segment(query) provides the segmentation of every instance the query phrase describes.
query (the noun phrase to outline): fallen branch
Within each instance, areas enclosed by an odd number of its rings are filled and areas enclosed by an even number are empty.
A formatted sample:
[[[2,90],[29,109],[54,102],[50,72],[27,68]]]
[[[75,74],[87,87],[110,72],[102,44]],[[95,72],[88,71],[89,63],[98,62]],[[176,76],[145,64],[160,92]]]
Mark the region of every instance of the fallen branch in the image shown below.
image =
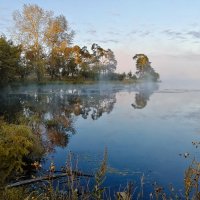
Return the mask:
[[[26,185],[38,182],[41,182],[45,180],[50,180],[59,178],[67,176],[71,176],[74,175],[72,176],[84,177],[88,177],[90,178],[95,176],[87,174],[80,173],[82,172],[72,171],[72,173],[66,173],[56,174],[58,175],[54,174],[50,175],[36,178],[25,180],[17,182],[7,185],[6,189],[7,188],[9,188],[16,187]]]

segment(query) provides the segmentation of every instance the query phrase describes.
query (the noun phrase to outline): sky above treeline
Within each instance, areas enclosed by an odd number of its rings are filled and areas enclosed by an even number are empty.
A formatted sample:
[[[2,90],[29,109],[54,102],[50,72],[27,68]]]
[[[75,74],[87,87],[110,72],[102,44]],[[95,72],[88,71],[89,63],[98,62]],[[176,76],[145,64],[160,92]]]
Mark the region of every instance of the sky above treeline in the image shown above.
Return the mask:
[[[158,71],[163,79],[177,79],[184,80],[191,79],[200,80],[200,0],[122,0],[32,0],[0,0],[0,32],[5,33],[8,38],[10,37],[10,32],[8,28],[12,26],[12,15],[13,11],[22,9],[23,4],[36,4],[46,10],[52,10],[57,15],[63,14],[76,34],[74,38],[74,44],[80,45],[81,47],[86,45],[89,49],[94,42],[106,49],[109,48],[113,50],[118,61],[117,72],[124,72],[135,71],[135,64],[131,58],[137,53],[144,53],[149,57],[153,67]]]

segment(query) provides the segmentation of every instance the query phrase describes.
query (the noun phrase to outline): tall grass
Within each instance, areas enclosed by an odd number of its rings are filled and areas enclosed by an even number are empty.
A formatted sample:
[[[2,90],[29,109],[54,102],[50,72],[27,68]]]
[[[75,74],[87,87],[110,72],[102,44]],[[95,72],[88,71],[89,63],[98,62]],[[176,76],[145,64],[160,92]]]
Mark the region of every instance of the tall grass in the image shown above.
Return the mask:
[[[199,182],[200,180],[200,163],[194,160],[185,172],[184,179],[184,186],[183,193],[177,192],[173,186],[169,184],[169,192],[166,192],[163,187],[155,183],[152,184],[153,188],[151,193],[147,194],[144,190],[145,180],[145,175],[143,174],[140,179],[140,183],[137,185],[135,185],[130,181],[124,189],[124,190],[115,193],[114,195],[110,193],[109,189],[103,186],[103,184],[106,178],[107,164],[108,156],[107,149],[105,149],[103,158],[101,164],[96,172],[92,178],[87,178],[80,176],[82,172],[79,171],[78,166],[78,159],[74,159],[70,152],[67,158],[66,165],[61,171],[66,173],[65,177],[58,180],[53,179],[53,174],[57,173],[54,163],[51,164],[49,171],[49,179],[33,185],[26,187],[10,188],[12,189],[5,188],[1,190],[0,195],[0,200],[30,200],[34,199],[41,200],[102,200],[104,199],[109,200],[113,199],[122,200],[142,200],[146,199],[153,200],[200,200]]]

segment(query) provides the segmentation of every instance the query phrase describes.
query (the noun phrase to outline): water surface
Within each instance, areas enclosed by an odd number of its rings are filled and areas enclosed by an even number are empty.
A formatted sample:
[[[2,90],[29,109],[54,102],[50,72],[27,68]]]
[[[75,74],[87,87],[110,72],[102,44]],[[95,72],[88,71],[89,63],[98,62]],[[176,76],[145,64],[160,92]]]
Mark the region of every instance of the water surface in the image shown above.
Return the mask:
[[[6,116],[11,122],[16,113],[20,113],[27,117],[38,115],[41,121],[40,128],[42,131],[44,142],[48,143],[48,153],[44,158],[43,165],[47,170],[53,160],[57,169],[65,165],[69,150],[78,158],[78,165],[81,170],[87,172],[95,171],[99,165],[102,158],[105,147],[107,147],[108,153],[108,171],[105,185],[110,186],[112,190],[117,190],[121,186],[125,186],[128,181],[135,181],[137,184],[144,173],[145,179],[145,189],[148,193],[154,181],[167,188],[171,182],[178,190],[183,188],[183,182],[184,172],[194,158],[198,159],[199,149],[192,146],[192,141],[200,141],[200,125],[199,121],[200,115],[200,90],[196,87],[182,87],[170,86],[164,83],[148,83],[136,85],[127,85],[102,83],[93,85],[67,85],[61,84],[21,86],[14,88],[8,88],[1,92],[1,104],[0,113]],[[55,120],[59,121],[59,130],[51,129],[47,130],[46,123],[50,120]],[[186,158],[180,155],[189,152],[189,156]]]

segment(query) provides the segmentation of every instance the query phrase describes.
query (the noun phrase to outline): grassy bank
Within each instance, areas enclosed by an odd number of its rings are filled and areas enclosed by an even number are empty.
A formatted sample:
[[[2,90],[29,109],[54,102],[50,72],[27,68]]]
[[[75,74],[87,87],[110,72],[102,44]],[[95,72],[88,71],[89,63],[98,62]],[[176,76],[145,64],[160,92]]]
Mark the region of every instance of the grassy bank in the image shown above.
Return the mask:
[[[100,83],[109,84],[109,83],[114,84],[138,84],[144,82],[144,81],[139,80],[127,79],[119,81],[120,80],[93,80],[75,79],[57,80],[53,80],[45,79],[41,81],[32,80],[30,79],[31,80],[19,81],[19,80],[5,85],[1,85],[2,88],[9,86],[18,86],[27,85],[36,84],[40,85],[57,84],[67,84],[74,85],[78,84],[87,85],[91,85]]]

